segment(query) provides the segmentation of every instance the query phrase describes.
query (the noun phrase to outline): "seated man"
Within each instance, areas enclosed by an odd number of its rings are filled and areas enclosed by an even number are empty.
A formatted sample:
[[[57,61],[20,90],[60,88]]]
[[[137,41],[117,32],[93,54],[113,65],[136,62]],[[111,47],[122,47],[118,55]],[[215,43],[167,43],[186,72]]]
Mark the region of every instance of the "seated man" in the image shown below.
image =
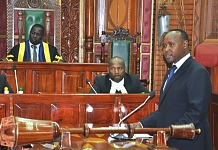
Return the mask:
[[[29,38],[30,39],[15,46],[14,46],[8,54],[6,58],[6,60],[10,61],[27,62],[57,62],[62,61],[62,59],[59,54],[56,47],[53,46],[42,41],[44,34],[44,28],[43,26],[39,24],[34,24],[36,25],[33,25],[30,31]]]
[[[12,89],[9,85],[6,79],[6,76],[2,75],[0,75],[0,93],[4,93],[4,88],[7,87],[9,91],[9,93],[14,93]]]
[[[144,87],[137,76],[132,74],[127,74],[125,71],[126,69],[124,60],[120,57],[116,56],[112,58],[111,58],[108,64],[109,64],[109,73],[105,75],[101,76],[97,76],[94,81],[94,85],[93,86],[94,90],[92,89],[91,88],[90,93],[95,93],[95,91],[98,93],[110,93],[112,94],[117,93],[121,93],[125,94],[130,93],[143,93],[141,92],[149,93],[149,90]]]

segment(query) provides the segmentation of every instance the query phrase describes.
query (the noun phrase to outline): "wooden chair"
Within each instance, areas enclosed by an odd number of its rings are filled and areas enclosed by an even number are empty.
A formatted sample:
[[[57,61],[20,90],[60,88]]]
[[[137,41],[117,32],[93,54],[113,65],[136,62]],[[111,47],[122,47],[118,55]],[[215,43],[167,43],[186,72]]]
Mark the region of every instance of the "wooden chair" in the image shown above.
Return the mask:
[[[29,39],[29,33],[31,28],[33,24],[40,24],[44,26],[45,30],[45,32],[44,41],[53,45],[58,48],[58,50],[60,54],[61,46],[61,5],[56,2],[58,1],[54,0],[43,0],[45,1],[37,0],[33,1],[27,0],[12,0],[8,2],[7,11],[7,52],[9,52],[11,48],[15,45],[19,44],[19,43]]]
[[[106,34],[105,31],[102,31],[101,40],[102,49],[101,54],[101,62],[106,62],[105,56],[106,56],[105,48],[105,44],[107,43],[109,44],[108,53],[107,51],[108,61],[111,57],[115,56],[119,56],[124,59],[126,67],[127,67],[127,73],[136,74],[139,76],[140,74],[140,55],[141,35],[142,34],[138,33],[135,35],[130,35],[129,30],[121,27],[122,28],[118,28],[114,29],[113,34]],[[137,51],[134,51],[134,44],[135,42],[136,50]]]
[[[114,56],[118,56],[124,59],[126,68],[127,68],[127,73],[136,74],[140,79],[140,55],[141,37],[141,33],[137,33],[136,35],[130,35],[130,31],[121,27],[113,30],[113,34],[106,34],[105,31],[102,31],[101,40],[102,49],[101,52],[101,62],[106,62],[105,55],[106,55],[105,48],[105,44],[108,43],[109,47],[107,52],[108,60],[112,57]],[[142,84],[147,87],[148,83],[149,85],[149,80],[147,79],[141,79]],[[136,49],[133,48],[136,47]]]

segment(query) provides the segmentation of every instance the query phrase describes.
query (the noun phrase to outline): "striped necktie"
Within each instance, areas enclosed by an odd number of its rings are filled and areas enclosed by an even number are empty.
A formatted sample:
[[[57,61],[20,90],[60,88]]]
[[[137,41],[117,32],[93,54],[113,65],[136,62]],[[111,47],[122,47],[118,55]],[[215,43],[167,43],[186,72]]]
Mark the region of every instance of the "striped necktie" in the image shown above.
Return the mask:
[[[33,60],[31,61],[36,62],[37,62],[37,51],[36,53],[37,46],[35,45],[30,46],[33,48]]]

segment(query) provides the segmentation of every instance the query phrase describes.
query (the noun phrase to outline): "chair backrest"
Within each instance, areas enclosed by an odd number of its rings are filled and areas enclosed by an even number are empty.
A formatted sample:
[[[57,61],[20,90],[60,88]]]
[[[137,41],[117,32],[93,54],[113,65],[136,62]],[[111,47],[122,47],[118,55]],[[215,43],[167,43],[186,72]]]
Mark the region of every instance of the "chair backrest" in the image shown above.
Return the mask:
[[[61,46],[61,4],[60,4],[55,0],[44,0],[46,1],[37,0],[33,1],[29,0],[12,0],[8,2],[7,11],[7,52],[9,52],[11,48],[21,42],[29,39],[29,33],[32,26],[32,25],[36,24],[40,24],[44,26],[45,30],[44,41],[53,45],[58,48],[58,50],[60,54]]]
[[[133,55],[134,55],[134,47],[133,43],[135,43],[141,40],[137,40],[138,38],[142,38],[140,36],[140,34],[134,35],[130,35],[129,30],[121,27],[121,28],[114,29],[113,34],[105,34],[104,30],[102,33],[101,40],[102,45],[104,46],[105,43],[109,43],[108,56],[108,61],[111,57],[118,56],[124,59],[126,68],[127,68],[126,71],[128,73],[136,74],[136,62]],[[137,50],[141,49],[140,48],[140,44],[142,43],[137,43]],[[135,52],[135,55],[137,55],[137,52]],[[101,61],[104,62],[104,61],[105,60]],[[105,54],[100,54],[103,55]],[[102,52],[104,52],[103,50]]]
[[[201,44],[197,45],[194,52],[195,52],[195,57],[196,61],[197,61],[205,67],[213,67],[218,66],[218,46],[214,44]]]

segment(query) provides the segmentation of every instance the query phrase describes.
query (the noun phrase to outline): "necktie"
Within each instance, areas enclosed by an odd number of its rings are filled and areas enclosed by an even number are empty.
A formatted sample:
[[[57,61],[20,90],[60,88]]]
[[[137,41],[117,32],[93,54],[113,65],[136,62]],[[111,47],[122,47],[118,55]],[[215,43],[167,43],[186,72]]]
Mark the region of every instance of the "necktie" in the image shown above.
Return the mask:
[[[170,72],[165,84],[164,88],[165,88],[170,79],[174,74],[175,70],[177,69],[176,65],[173,65],[170,70]]]
[[[31,61],[36,62],[37,62],[37,56],[36,47],[37,49],[36,45],[35,45],[30,46],[34,49],[33,52],[33,60]]]

